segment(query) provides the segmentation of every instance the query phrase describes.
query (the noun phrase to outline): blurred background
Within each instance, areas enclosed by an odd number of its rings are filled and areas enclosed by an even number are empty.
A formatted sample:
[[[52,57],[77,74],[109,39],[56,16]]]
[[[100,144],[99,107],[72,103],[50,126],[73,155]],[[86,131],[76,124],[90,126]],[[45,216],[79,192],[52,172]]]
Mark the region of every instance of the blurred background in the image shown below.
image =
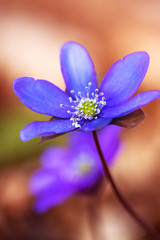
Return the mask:
[[[119,240],[152,239],[131,218],[120,205],[109,186],[100,200],[91,197],[78,195],[74,196],[60,206],[53,208],[44,214],[38,215],[33,212],[32,208],[34,200],[28,190],[28,181],[31,175],[39,166],[40,155],[48,145],[65,145],[65,136],[39,145],[39,139],[35,139],[25,143],[21,142],[19,138],[19,131],[28,123],[37,120],[46,120],[46,116],[41,116],[26,108],[13,93],[12,83],[15,78],[22,76],[30,76],[36,78],[49,80],[64,89],[64,85],[59,62],[59,51],[62,44],[70,40],[79,42],[87,48],[95,64],[96,69],[102,77],[109,67],[118,59],[134,51],[147,51],[150,56],[150,64],[148,72],[139,90],[139,92],[156,89],[160,91],[160,0],[154,0],[84,0],[33,0],[0,0],[0,126],[0,240],[77,240],[81,239],[86,240],[98,239],[103,240]],[[119,187],[131,205],[143,218],[160,231],[160,156],[160,99],[143,108],[147,116],[140,125],[133,129],[123,131],[122,136],[125,147],[123,151],[112,168],[113,175]]]

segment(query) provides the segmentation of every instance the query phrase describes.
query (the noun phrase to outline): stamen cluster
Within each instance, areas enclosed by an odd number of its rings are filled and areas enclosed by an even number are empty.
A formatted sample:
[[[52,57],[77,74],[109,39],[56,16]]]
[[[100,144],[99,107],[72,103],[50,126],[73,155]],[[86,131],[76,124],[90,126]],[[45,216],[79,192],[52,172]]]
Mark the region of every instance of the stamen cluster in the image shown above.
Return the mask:
[[[99,114],[101,110],[106,104],[105,97],[102,95],[105,95],[101,92],[99,92],[99,89],[95,89],[95,92],[91,93],[90,92],[90,87],[92,83],[90,82],[89,81],[88,86],[85,87],[86,91],[86,97],[82,96],[81,92],[78,92],[78,95],[75,94],[74,90],[71,90],[71,93],[73,97],[69,97],[69,101],[74,104],[71,106],[72,110],[73,111],[69,110],[67,112],[73,115],[72,116],[69,120],[73,121],[72,125],[76,127],[76,128],[81,127],[80,122],[84,120],[88,120],[97,119],[98,117],[97,115]],[[63,107],[66,105],[62,104],[59,106]]]

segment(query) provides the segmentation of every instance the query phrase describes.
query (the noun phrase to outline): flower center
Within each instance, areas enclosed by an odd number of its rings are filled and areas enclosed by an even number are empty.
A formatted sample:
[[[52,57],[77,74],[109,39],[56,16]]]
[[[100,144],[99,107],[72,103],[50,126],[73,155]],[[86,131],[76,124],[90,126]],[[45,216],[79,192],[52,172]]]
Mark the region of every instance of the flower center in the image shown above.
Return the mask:
[[[90,116],[94,116],[96,112],[96,109],[97,105],[93,99],[88,99],[90,100],[86,100],[83,104],[82,102],[82,105],[80,109],[81,112],[86,115],[87,114],[92,115]]]
[[[97,119],[98,117],[97,115],[99,114],[101,110],[106,104],[105,97],[102,95],[105,95],[101,92],[99,92],[99,89],[95,89],[95,92],[91,93],[90,94],[90,90],[91,82],[89,82],[87,87],[85,87],[86,91],[86,97],[82,97],[80,92],[79,91],[77,96],[74,91],[75,90],[71,90],[71,93],[73,97],[69,97],[69,101],[74,104],[71,106],[72,110],[68,110],[67,112],[73,115],[72,116],[70,119],[73,123],[71,124],[77,128],[82,126],[81,125],[84,121],[82,120],[88,120]],[[61,108],[62,107],[66,106],[64,104],[60,104]]]
[[[88,174],[88,173],[92,171],[93,168],[94,170],[94,159],[93,155],[85,151],[86,152],[81,152],[77,157],[76,155],[75,164],[75,169],[78,170],[79,174],[82,175]]]
[[[91,169],[91,165],[90,167],[87,163],[81,163],[80,167],[80,171],[84,174],[89,173]]]

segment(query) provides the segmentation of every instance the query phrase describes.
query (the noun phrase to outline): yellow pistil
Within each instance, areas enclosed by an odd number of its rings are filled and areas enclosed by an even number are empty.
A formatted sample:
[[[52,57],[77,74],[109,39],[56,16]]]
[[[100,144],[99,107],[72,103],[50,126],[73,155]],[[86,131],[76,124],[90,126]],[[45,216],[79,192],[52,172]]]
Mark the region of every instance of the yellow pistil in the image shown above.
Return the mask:
[[[80,111],[86,115],[94,116],[96,112],[96,110],[97,104],[96,104],[92,101],[88,101],[90,100],[86,101],[85,101],[82,105],[80,109]]]
[[[80,166],[80,171],[85,174],[86,173],[88,173],[90,171],[91,167],[92,166],[90,166],[86,163],[81,163]]]

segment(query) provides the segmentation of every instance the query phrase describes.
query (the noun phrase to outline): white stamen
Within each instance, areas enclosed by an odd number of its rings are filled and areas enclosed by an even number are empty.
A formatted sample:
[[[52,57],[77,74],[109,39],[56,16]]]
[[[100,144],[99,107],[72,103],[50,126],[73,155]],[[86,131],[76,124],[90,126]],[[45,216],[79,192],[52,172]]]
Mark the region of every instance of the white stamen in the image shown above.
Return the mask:
[[[99,89],[95,89],[94,92],[90,93],[90,88],[92,84],[90,81],[88,84],[89,85],[85,87],[86,93],[86,97],[82,97],[81,92],[79,92],[76,94],[74,90],[71,90],[70,92],[73,96],[74,97],[69,97],[69,102],[74,104],[72,106],[68,106],[63,104],[60,104],[60,107],[72,108],[72,111],[68,110],[67,111],[68,114],[72,114],[70,121],[72,121],[72,125],[76,127],[74,128],[77,128],[81,127],[81,123],[84,123],[84,119],[85,120],[99,119],[97,115],[99,114],[101,110],[106,104],[105,98],[103,92],[100,92],[99,94]]]
[[[81,98],[81,92],[78,92],[78,94]]]
[[[73,100],[72,97],[69,97],[69,100],[72,104]]]

